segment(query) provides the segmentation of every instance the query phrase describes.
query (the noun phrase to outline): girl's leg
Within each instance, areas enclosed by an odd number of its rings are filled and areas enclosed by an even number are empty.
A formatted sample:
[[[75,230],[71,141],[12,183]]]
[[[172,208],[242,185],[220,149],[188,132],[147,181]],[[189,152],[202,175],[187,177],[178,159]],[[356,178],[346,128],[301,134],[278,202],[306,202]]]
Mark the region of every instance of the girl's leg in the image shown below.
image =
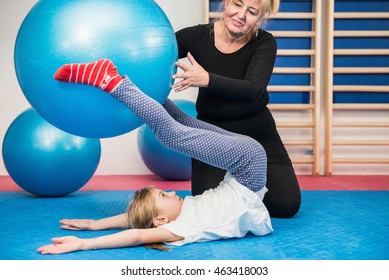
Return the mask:
[[[254,191],[257,191],[265,186],[266,180],[266,166],[267,164],[266,155],[261,145],[251,138],[237,134],[225,135],[215,131],[187,126],[183,125],[175,120],[160,104],[142,92],[126,77],[122,84],[110,94],[129,108],[150,127],[159,141],[164,145],[196,159],[229,171],[235,177],[237,181]],[[203,124],[193,119],[192,126],[200,126]]]
[[[165,109],[165,108],[153,99],[143,93],[126,77],[119,85],[114,85],[115,90],[110,94],[115,98],[125,105],[150,127],[157,138],[163,145],[199,160],[226,170],[240,183],[255,192],[263,188],[266,183],[266,172],[267,160],[265,152],[262,146],[257,142],[251,138],[237,134],[227,135],[209,129],[195,128],[204,125],[200,122],[192,121],[193,127],[184,125],[175,120]],[[65,79],[60,78],[63,81],[68,81]]]
[[[186,126],[213,131],[224,135],[237,136],[243,136],[240,134],[234,133],[223,129],[214,125],[205,122],[194,118],[186,114],[175,105],[170,99],[166,99],[165,104],[164,102],[163,106],[170,115],[178,122]]]

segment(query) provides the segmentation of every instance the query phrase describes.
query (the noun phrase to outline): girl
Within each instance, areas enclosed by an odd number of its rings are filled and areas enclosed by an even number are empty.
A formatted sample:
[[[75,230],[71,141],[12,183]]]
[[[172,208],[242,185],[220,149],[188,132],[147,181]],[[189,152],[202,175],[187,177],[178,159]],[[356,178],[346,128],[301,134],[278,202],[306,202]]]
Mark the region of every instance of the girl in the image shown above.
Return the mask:
[[[96,230],[116,228],[125,228],[121,232],[96,238],[82,239],[72,236],[53,238],[53,244],[40,247],[38,251],[43,254],[58,254],[81,250],[127,247],[143,244],[166,243],[173,245],[181,245],[194,242],[201,242],[236,237],[242,237],[249,232],[259,236],[267,234],[273,231],[268,211],[262,201],[266,188],[266,153],[260,144],[249,137],[229,132],[186,115],[168,99],[161,105],[143,93],[126,77],[121,77],[112,62],[106,59],[102,59],[93,63],[64,65],[55,74],[54,79],[64,82],[73,82],[92,85],[103,89],[125,105],[150,127],[160,142],[168,147],[199,160],[226,170],[227,174],[217,188],[209,190],[198,196],[189,196],[184,199],[179,197],[173,192],[165,192],[159,189],[147,188],[138,191],[130,204],[126,213],[99,220],[61,220],[62,228],[72,230]]]

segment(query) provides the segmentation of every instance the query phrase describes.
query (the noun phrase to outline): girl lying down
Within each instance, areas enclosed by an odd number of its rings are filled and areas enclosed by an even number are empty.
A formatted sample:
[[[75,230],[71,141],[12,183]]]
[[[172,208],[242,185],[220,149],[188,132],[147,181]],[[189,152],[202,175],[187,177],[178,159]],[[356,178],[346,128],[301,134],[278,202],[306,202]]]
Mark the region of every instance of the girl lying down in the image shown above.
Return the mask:
[[[168,192],[155,188],[149,187],[137,191],[129,205],[126,213],[98,220],[86,219],[64,219],[60,221],[61,228],[69,230],[97,230],[122,228],[123,231],[108,235],[84,239],[73,236],[51,238],[53,243],[37,248],[41,254],[59,254],[82,250],[87,250],[128,247],[142,245],[165,250],[164,244],[173,245],[182,245],[190,243],[232,238],[240,238],[250,232],[258,236],[266,235],[273,231],[269,214],[262,200],[267,190],[265,186],[267,162],[266,154],[262,146],[250,137],[230,132],[193,118],[185,114],[168,98],[162,105],[146,95],[132,83],[128,77],[119,75],[115,66],[107,59],[102,59],[92,63],[63,65],[55,74],[54,78],[59,81],[86,84],[101,88],[126,106],[151,128],[156,137],[163,145],[206,163],[227,170],[227,174],[217,188],[209,190],[200,195],[181,198],[174,192]]]

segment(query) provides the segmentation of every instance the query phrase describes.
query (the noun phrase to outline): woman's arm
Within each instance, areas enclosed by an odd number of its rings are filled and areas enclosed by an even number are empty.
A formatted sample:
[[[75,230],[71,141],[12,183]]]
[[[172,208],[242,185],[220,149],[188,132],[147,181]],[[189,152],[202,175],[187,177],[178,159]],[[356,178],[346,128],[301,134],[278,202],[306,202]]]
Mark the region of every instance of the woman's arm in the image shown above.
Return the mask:
[[[130,229],[120,232],[95,238],[84,239],[73,236],[67,236],[52,239],[53,244],[49,244],[36,249],[42,254],[60,254],[83,250],[90,250],[101,249],[116,248],[131,247],[151,243],[170,242],[183,239],[182,237],[178,236],[163,228],[153,228],[149,229]]]
[[[183,78],[184,80],[173,86],[176,91],[180,91],[192,86],[202,87],[206,87],[206,93],[220,96],[227,101],[249,103],[258,101],[263,95],[267,91],[267,87],[271,78],[275,62],[277,50],[277,43],[273,35],[260,29],[260,34],[255,44],[255,49],[247,49],[241,54],[251,56],[249,65],[244,69],[237,69],[242,66],[241,61],[241,57],[236,57],[239,61],[230,61],[231,65],[228,68],[225,63],[225,55],[218,55],[213,52],[215,48],[213,42],[209,38],[209,33],[212,29],[204,28],[204,24],[192,27],[182,29],[176,33],[177,41],[179,49],[179,58],[185,57],[189,51],[194,57],[196,63],[195,67],[185,66],[181,61],[177,66],[184,71],[184,75],[176,75],[175,78]],[[199,80],[199,77],[206,77],[208,80]],[[234,71],[238,71],[239,79]],[[203,72],[208,71],[208,76]]]
[[[255,51],[252,57],[243,79],[236,79],[227,77],[213,73],[209,73],[209,82],[207,88],[207,92],[213,94],[221,96],[225,99],[230,101],[245,102],[256,102],[266,91],[271,78],[275,62],[277,49],[277,45],[276,41],[272,35],[266,33],[261,40],[262,42]]]
[[[121,229],[128,228],[127,213],[125,213],[114,216],[97,220],[89,219],[64,219],[60,220],[61,225],[60,227],[64,229],[73,230],[99,230],[120,228]]]

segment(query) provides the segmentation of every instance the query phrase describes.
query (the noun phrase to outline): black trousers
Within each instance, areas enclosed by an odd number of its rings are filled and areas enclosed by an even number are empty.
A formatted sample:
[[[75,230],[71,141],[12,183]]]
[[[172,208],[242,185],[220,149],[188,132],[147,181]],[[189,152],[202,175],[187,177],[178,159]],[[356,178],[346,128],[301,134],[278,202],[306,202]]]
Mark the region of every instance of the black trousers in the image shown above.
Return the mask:
[[[265,194],[264,202],[271,216],[279,218],[289,218],[294,216],[298,211],[300,207],[301,199],[300,189],[293,167],[289,165],[274,163],[270,163],[267,167],[267,181],[266,186],[269,191]],[[208,189],[217,187],[224,177],[226,171],[203,163],[193,159],[192,162],[192,194],[195,195],[202,193]]]

